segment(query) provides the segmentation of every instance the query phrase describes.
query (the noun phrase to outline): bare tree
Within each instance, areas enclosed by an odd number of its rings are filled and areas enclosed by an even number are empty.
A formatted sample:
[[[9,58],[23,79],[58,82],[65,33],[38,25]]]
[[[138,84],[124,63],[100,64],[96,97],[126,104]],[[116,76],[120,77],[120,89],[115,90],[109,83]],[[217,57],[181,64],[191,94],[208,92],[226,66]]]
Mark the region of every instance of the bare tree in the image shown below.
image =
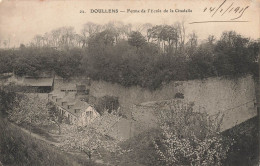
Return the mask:
[[[190,47],[192,48],[196,47],[198,43],[197,44],[198,37],[196,33],[195,32],[191,32],[193,33],[189,34],[189,39]]]
[[[214,35],[209,35],[207,39],[208,43],[213,44],[216,39]]]
[[[87,22],[87,23],[83,25],[83,29],[81,30],[82,38],[82,47],[86,47],[87,45],[88,38],[92,35],[101,31],[102,30],[102,26],[101,25],[90,22]]]
[[[185,19],[184,19],[180,22],[176,22],[174,26],[175,26],[179,37],[179,42],[181,52],[182,50],[183,52],[185,48],[184,48],[185,46],[186,32]]]

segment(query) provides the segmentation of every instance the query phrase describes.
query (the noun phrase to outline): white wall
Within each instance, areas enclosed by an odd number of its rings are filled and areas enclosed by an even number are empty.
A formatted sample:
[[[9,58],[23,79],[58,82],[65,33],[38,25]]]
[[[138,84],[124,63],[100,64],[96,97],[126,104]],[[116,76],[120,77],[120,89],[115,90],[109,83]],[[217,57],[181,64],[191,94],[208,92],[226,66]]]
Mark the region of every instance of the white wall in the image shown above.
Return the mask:
[[[225,130],[243,122],[257,115],[256,107],[254,105],[256,97],[254,80],[252,76],[250,75],[236,79],[212,78],[208,79],[204,81],[197,80],[184,82],[180,90],[185,96],[185,100],[190,101],[194,101],[196,107],[194,108],[203,107],[208,114],[213,115],[219,111],[224,114],[224,119],[223,124],[221,130]]]
[[[129,108],[130,111],[133,104],[137,104],[150,101],[167,100],[173,99],[176,93],[179,92],[184,94],[184,100],[195,103],[195,108],[198,110],[203,107],[207,112],[208,114],[213,115],[220,111],[225,114],[224,118],[224,122],[222,126],[222,130],[227,129],[246,120],[255,116],[257,112],[256,111],[256,107],[254,106],[255,92],[255,85],[252,76],[248,75],[243,77],[235,79],[229,79],[217,77],[215,78],[209,78],[205,80],[197,80],[183,81],[171,82],[168,84],[164,85],[159,89],[152,92],[146,89],[141,88],[137,86],[126,88],[122,86],[117,84],[113,84],[101,81],[92,81],[90,89],[90,94],[97,97],[101,97],[107,95],[115,96],[119,97],[119,102],[122,107]],[[72,81],[67,85],[72,87]],[[66,83],[63,83],[63,86],[66,86]]]

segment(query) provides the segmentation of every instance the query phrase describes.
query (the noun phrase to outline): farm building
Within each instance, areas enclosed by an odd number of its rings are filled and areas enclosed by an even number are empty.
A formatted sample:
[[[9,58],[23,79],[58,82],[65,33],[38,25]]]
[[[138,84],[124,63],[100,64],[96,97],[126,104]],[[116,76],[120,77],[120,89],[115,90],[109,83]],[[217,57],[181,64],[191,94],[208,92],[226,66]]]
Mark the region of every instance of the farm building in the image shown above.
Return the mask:
[[[80,98],[77,98],[77,93],[75,92],[66,91],[64,92],[53,92],[48,94],[48,98],[50,102],[54,103],[62,116],[66,118],[70,124],[74,124],[80,126],[85,126],[89,124],[96,118],[100,116],[93,106],[84,101],[81,101]]]
[[[48,93],[52,91],[53,90],[53,86],[54,82],[53,78],[39,77],[40,78],[30,77],[25,77],[23,81],[23,86],[27,87],[26,88],[26,91],[31,92],[44,93]]]

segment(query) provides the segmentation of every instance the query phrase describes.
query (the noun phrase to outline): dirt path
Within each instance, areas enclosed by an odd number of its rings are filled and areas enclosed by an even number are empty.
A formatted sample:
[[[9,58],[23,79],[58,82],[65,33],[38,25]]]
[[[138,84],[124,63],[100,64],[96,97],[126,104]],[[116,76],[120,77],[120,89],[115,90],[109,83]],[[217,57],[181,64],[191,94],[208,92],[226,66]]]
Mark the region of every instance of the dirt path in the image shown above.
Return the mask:
[[[41,140],[51,145],[53,145],[58,146],[60,143],[50,141],[43,137],[38,134],[31,132],[26,129],[19,126],[13,123],[10,123],[12,126],[21,130],[26,133],[39,140]]]
[[[35,133],[31,132],[28,130],[17,125],[13,123],[10,123],[11,125],[19,130],[21,130],[31,136],[35,138],[36,139],[43,141],[49,144],[50,145],[58,147],[60,144],[59,142],[55,142],[48,140],[40,135]],[[96,158],[95,161],[95,163],[102,165],[112,165],[108,163],[104,163],[104,161],[99,158]],[[70,151],[66,152],[73,155],[77,155],[83,157],[81,156],[86,157],[87,157],[87,155],[83,153],[77,152],[68,152]],[[60,135],[53,134],[53,135],[60,136]],[[1,166],[1,163],[0,165]]]

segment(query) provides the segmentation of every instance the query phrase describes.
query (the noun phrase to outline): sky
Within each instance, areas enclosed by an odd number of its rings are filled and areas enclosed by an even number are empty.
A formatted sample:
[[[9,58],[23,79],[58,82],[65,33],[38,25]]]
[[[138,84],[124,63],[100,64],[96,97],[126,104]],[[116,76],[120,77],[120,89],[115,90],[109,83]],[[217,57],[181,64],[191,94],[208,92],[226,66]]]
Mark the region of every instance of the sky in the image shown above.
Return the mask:
[[[181,0],[164,0],[160,1],[150,0],[133,0],[129,1],[123,0],[101,0],[97,1],[85,0],[51,0],[0,0],[0,41],[10,40],[10,47],[17,46],[21,43],[28,44],[36,34],[43,34],[57,28],[65,26],[73,26],[78,34],[83,26],[86,22],[92,22],[102,24],[112,21],[121,21],[125,23],[130,23],[135,24],[140,23],[165,24],[175,24],[173,22],[185,20],[187,33],[196,32],[200,39],[205,39],[209,35],[214,35],[219,38],[223,31],[233,30],[244,36],[255,39],[259,38],[259,29],[260,1],[256,0]],[[91,13],[89,9],[117,9],[119,13]],[[140,10],[144,9],[147,13],[133,13],[127,12],[127,9],[134,10]],[[161,11],[162,12],[148,13],[148,9]],[[203,21],[215,21],[213,22],[189,24],[193,22],[200,22]],[[193,12],[176,12],[185,9]],[[80,10],[84,10],[86,13],[80,13]],[[227,22],[214,22],[216,21],[229,21]],[[168,13],[163,11],[168,9]],[[235,9],[239,10],[235,13]],[[175,11],[170,13],[170,10]],[[229,22],[231,21],[238,21],[236,22]]]

